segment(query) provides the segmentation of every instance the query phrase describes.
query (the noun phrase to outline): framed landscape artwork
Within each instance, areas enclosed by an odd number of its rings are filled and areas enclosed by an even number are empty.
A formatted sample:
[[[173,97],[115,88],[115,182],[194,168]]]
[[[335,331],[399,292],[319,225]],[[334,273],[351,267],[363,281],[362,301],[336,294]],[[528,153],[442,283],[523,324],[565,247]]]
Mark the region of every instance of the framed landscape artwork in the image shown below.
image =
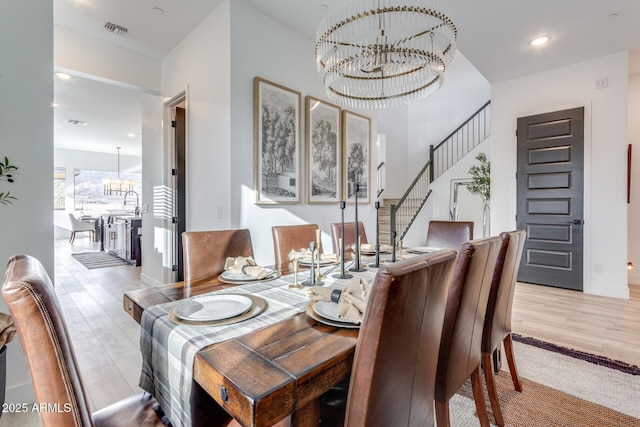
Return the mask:
[[[254,158],[254,187],[256,204],[291,204],[300,202],[300,125],[301,93],[258,77],[254,77],[254,137],[255,141]]]
[[[364,116],[345,110],[342,113],[342,133],[344,153],[343,152],[344,166],[344,194],[347,202],[355,202],[355,190],[357,185],[358,191],[358,201],[364,203],[369,203],[369,189],[370,185],[369,181],[370,131],[370,119]]]
[[[342,181],[340,123],[340,107],[323,101],[307,95],[306,100],[306,176],[306,196],[307,203],[338,203],[341,199]]]

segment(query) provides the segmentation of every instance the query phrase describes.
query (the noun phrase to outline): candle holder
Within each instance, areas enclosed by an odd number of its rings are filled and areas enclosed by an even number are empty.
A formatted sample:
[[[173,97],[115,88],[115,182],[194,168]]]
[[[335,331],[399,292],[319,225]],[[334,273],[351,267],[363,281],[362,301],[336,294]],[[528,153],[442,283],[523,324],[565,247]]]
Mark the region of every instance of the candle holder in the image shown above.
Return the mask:
[[[340,264],[341,266],[340,273],[337,273],[332,276],[333,278],[342,279],[348,279],[353,277],[353,275],[346,273],[345,268],[345,257],[344,238],[343,238],[339,238],[340,260]],[[341,210],[341,235],[344,237],[344,214],[344,210],[346,206],[346,201],[340,201],[339,206]]]
[[[299,262],[299,259],[295,259],[291,262],[293,263],[294,275],[294,283],[288,286],[289,289],[296,290],[303,289],[301,288],[305,287],[298,282]]]
[[[303,286],[320,286],[324,284],[324,282],[317,280],[316,275],[316,265],[315,261],[316,243],[312,241],[310,245],[309,249],[311,253],[311,268],[309,276],[309,279],[302,282]],[[318,269],[319,271],[319,264]]]
[[[390,261],[391,262],[396,262],[396,237],[397,235],[395,229],[391,234],[392,240],[391,238],[392,252],[392,257]]]
[[[375,256],[375,263],[367,265],[370,267],[375,268],[379,268],[380,266],[380,253],[379,230],[379,212],[380,202],[376,201],[374,207],[375,205],[376,213],[376,233]]]
[[[356,182],[354,185],[355,189],[355,261],[354,266],[349,271],[356,272],[362,272],[367,271],[366,267],[361,266],[360,253],[360,238],[359,234],[358,213],[358,201],[359,183]]]

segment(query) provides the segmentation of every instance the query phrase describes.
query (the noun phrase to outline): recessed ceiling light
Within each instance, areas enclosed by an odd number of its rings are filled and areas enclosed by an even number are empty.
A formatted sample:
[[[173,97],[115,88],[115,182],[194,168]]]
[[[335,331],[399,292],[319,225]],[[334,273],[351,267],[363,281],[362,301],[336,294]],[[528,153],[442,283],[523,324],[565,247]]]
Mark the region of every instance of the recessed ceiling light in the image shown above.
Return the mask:
[[[60,105],[56,102],[54,101],[51,103],[52,107],[57,107]]]
[[[126,134],[130,137],[135,137],[139,135],[140,134],[132,133],[131,133]]]
[[[542,36],[532,40],[529,44],[532,46],[540,46],[545,44],[550,41],[550,37],[548,36]]]
[[[66,73],[61,72],[57,72],[55,73],[58,78],[65,80],[71,79],[71,75],[70,75]]]

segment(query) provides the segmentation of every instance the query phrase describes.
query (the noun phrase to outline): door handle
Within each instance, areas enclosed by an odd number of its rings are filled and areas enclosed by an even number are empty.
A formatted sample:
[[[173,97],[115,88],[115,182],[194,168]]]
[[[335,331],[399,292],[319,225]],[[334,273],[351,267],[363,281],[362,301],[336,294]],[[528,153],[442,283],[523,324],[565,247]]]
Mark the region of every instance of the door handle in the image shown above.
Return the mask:
[[[584,221],[580,219],[576,219],[572,221],[568,221],[567,224],[578,225],[580,225],[584,224]]]

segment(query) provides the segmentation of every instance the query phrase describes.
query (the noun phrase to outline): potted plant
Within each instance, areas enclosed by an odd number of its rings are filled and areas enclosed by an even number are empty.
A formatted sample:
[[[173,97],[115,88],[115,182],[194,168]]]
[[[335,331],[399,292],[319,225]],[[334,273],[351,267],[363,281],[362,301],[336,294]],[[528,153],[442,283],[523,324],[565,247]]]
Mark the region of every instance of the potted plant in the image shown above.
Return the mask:
[[[4,405],[5,400],[6,378],[6,345],[13,340],[16,332],[11,316],[5,313],[0,312],[0,405]]]
[[[0,161],[0,181],[5,181],[9,183],[14,183],[13,174],[18,171],[18,167],[10,164],[8,157],[4,156],[4,162]],[[5,192],[0,191],[0,204],[12,204],[16,198],[10,194],[8,190]]]
[[[480,165],[473,165],[468,172],[472,178],[472,184],[467,186],[468,190],[471,194],[480,196],[483,204],[483,237],[489,236],[489,217],[490,183],[490,164],[485,153],[479,152],[475,158],[479,161]]]

